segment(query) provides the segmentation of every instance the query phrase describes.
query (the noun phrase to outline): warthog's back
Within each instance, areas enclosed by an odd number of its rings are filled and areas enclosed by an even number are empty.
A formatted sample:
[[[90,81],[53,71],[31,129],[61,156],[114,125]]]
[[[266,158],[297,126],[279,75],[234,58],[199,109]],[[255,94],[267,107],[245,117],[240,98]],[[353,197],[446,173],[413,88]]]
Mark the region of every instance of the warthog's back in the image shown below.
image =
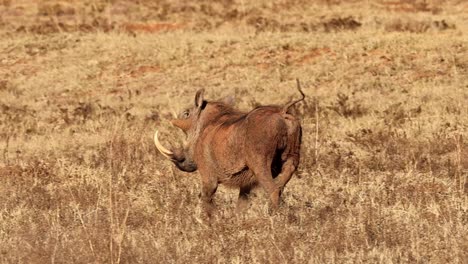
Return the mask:
[[[258,162],[258,157],[264,157],[271,161],[270,167],[272,168],[273,174],[281,169],[281,163],[287,159],[290,155],[298,156],[300,145],[300,124],[296,118],[289,114],[281,114],[282,107],[274,106],[265,106],[257,108],[242,116],[236,115],[232,119],[225,116],[223,121],[212,125],[206,128],[197,145],[200,149],[197,153],[197,163],[200,171],[215,172],[219,182],[234,187],[238,187],[247,185],[252,186],[257,183],[251,168],[257,166],[262,166]]]

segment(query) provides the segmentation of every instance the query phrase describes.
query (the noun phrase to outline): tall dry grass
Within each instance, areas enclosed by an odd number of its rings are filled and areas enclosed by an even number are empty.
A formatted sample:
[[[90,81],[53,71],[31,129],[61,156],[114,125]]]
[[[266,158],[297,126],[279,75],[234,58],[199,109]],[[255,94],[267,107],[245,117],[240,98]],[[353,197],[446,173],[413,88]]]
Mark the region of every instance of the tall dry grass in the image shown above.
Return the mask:
[[[462,263],[468,259],[468,202],[468,146],[467,139],[468,57],[466,12],[468,7],[463,1],[319,1],[314,4],[304,1],[201,1],[190,3],[175,1],[0,1],[0,261],[4,263],[167,263],[279,263],[377,262],[382,263]],[[234,95],[238,109],[248,110],[260,104],[281,104],[296,96],[294,78],[302,81],[308,100],[294,110],[301,118],[304,131],[301,166],[285,190],[282,208],[270,216],[266,196],[261,189],[254,192],[248,209],[241,216],[235,213],[236,191],[221,187],[216,196],[218,211],[211,222],[205,221],[198,198],[200,186],[197,174],[183,174],[157,153],[150,139],[155,128],[160,129],[166,143],[182,141],[183,135],[168,123],[171,116],[193,101],[194,92],[203,86],[211,99]]]

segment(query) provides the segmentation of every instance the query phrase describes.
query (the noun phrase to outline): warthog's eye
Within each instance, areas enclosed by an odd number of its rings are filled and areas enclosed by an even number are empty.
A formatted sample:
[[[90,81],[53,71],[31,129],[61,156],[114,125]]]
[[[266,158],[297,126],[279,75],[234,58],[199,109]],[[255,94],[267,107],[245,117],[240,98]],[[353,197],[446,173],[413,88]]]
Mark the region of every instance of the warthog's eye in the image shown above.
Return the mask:
[[[187,118],[191,115],[190,114],[189,110],[185,110],[182,114],[182,118]]]

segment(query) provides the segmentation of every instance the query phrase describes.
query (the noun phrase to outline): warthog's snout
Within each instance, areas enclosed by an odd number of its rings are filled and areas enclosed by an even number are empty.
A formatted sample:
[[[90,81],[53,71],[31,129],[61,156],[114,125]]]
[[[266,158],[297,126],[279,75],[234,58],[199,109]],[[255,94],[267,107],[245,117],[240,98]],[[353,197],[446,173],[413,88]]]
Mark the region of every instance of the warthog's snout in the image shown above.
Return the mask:
[[[156,131],[154,135],[154,142],[156,147],[161,154],[175,163],[178,168],[184,171],[189,172],[193,172],[197,170],[196,164],[190,159],[186,156],[185,151],[182,149],[169,150],[160,143],[158,136],[158,131]]]

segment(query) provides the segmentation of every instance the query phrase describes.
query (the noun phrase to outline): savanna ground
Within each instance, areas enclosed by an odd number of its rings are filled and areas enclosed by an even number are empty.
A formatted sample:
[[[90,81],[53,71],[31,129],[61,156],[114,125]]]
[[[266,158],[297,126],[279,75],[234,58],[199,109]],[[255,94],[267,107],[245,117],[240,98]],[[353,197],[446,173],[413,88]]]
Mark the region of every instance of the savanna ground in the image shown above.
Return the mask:
[[[468,259],[468,5],[466,1],[408,0],[386,1],[313,1],[294,0],[272,1],[149,1],[87,0],[75,1],[1,0],[0,6],[0,263],[302,263],[364,262],[391,263],[463,263]],[[245,213],[238,216],[235,211],[236,191],[220,187],[216,197],[218,212],[209,224],[204,217],[198,198],[200,186],[198,175],[179,172],[155,150],[151,136],[157,127],[166,145],[183,141],[183,135],[168,122],[172,115],[192,103],[195,90],[204,87],[208,98],[236,97],[237,108],[248,110],[260,104],[281,104],[299,96],[295,88],[295,77],[301,81],[308,100],[294,110],[302,120],[304,134],[300,168],[286,188],[281,209],[272,215],[268,214],[268,199],[261,189],[256,190]]]

